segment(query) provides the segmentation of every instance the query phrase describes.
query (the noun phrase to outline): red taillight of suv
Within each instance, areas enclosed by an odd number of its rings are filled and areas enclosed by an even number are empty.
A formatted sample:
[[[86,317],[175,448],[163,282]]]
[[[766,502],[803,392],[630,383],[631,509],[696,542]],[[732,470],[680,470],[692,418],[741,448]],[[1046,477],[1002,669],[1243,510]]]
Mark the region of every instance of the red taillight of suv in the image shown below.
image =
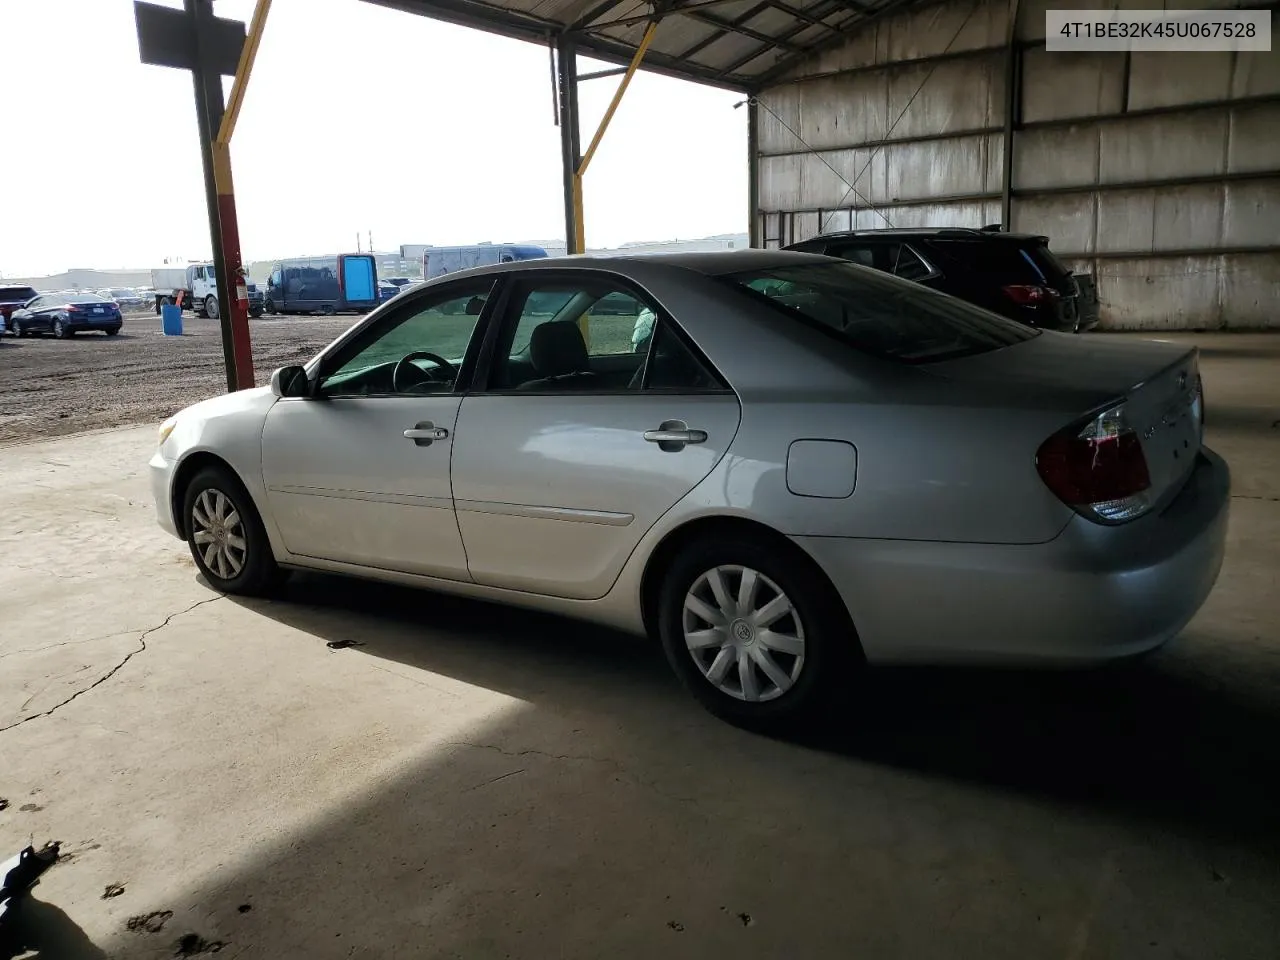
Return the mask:
[[[1003,292],[1015,303],[1025,306],[1035,306],[1056,299],[1059,295],[1057,291],[1052,288],[1038,285],[1030,285],[1014,284],[1002,286]]]
[[[1150,508],[1150,476],[1139,436],[1127,422],[1123,405],[1119,405],[1082,424],[1074,424],[1047,439],[1037,452],[1036,467],[1043,481],[1058,498],[1089,519],[1104,523],[1120,523],[1139,517]]]

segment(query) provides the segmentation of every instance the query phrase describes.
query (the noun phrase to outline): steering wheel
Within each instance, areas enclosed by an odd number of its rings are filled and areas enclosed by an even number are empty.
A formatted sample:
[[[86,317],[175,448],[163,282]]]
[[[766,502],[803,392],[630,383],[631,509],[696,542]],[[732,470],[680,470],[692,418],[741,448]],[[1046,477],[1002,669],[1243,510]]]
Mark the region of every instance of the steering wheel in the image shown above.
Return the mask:
[[[449,374],[447,380],[456,380],[458,372],[451,362],[437,354],[427,351],[414,351],[400,359],[393,370],[392,379],[393,390],[397,392],[407,392],[413,387],[426,382],[439,382],[411,362],[422,358],[430,361]],[[412,382],[407,382],[410,370],[419,377]]]

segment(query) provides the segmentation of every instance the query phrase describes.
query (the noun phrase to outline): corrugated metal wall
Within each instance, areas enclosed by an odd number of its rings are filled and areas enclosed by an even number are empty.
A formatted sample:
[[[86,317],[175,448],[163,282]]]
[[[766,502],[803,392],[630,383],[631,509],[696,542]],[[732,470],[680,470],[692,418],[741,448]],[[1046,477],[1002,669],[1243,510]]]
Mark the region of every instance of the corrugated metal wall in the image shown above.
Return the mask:
[[[924,7],[877,22],[859,36],[809,62],[791,79],[758,94],[758,235],[763,246],[777,246],[833,230],[895,226],[978,226],[1003,222],[1005,159],[1012,165],[1008,193],[1012,230],[1048,234],[1055,252],[1098,279],[1103,327],[1151,329],[1280,327],[1280,53],[1048,53],[1044,48],[1044,10],[1091,5],[1029,0],[1020,3],[1011,44],[1009,2],[977,2]],[[1006,118],[1008,79],[1013,78],[1012,117]],[[1012,132],[1012,156],[1005,158],[1006,119]]]

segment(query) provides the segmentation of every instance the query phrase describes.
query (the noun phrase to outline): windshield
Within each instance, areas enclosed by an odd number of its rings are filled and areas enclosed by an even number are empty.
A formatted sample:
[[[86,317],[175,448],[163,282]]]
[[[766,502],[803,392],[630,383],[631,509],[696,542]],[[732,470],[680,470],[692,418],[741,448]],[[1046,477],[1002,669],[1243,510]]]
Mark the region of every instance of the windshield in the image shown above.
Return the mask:
[[[955,298],[935,292],[917,284],[852,264],[831,262],[776,267],[732,274],[724,277],[785,316],[812,326],[871,356],[906,364],[930,363],[983,353],[1030,339],[1039,332]]]

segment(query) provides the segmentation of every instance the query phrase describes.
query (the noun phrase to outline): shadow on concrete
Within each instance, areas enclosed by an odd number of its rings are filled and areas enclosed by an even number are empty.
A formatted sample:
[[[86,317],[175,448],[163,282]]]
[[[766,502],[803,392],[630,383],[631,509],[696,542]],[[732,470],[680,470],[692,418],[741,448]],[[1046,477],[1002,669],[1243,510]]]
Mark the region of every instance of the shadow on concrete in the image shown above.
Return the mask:
[[[881,668],[871,670],[846,702],[794,742],[828,754],[992,786],[1148,822],[1163,822],[1205,836],[1280,848],[1280,797],[1266,745],[1280,743],[1280,701],[1239,696],[1229,684],[1187,668],[1188,641],[1178,640],[1166,650],[1138,660],[1096,669],[1053,672],[985,669]],[[241,601],[256,611],[326,640],[355,640],[354,653],[392,660],[545,706],[609,714],[617,723],[655,725],[703,723],[701,708],[680,688],[656,644],[575,621],[401,587],[326,575],[295,574],[282,602]],[[1253,666],[1249,685],[1280,692],[1280,663],[1266,661],[1273,674],[1262,678]]]
[[[19,899],[12,928],[11,942],[0,943],[0,960],[21,957],[25,960],[106,960],[107,954],[96,946],[64,911],[50,903],[29,895]]]
[[[1278,833],[1271,747],[1280,733],[1276,704],[1249,705],[1226,684],[1153,660],[1125,669],[1053,675],[980,671],[876,670],[848,706],[804,738],[785,741],[749,735],[710,717],[680,689],[654,645],[575,622],[425,592],[322,575],[296,575],[279,601],[234,601],[317,639],[357,643],[331,654],[401,664],[509,695],[510,706],[425,749],[389,776],[360,783],[354,797],[327,804],[322,816],[258,849],[229,851],[218,872],[150,907],[186,911],[156,936],[121,931],[110,955],[168,958],[178,935],[221,942],[230,957],[537,956],[833,956],[908,957],[1263,956],[1274,932],[1273,899],[1280,882],[1265,862]]]

